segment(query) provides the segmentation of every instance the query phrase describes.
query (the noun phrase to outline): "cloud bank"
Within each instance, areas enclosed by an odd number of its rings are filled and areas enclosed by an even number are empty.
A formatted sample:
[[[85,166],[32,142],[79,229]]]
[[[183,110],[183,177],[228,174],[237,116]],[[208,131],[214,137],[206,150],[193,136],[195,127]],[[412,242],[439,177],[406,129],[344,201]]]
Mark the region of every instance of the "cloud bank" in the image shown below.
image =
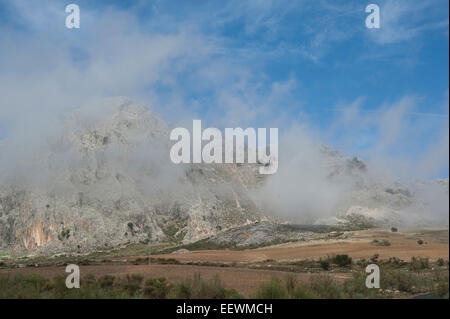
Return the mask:
[[[353,31],[343,32],[339,30],[345,16],[353,16],[357,9],[351,5],[337,7],[326,1],[320,3],[324,11],[324,19],[312,21],[304,32],[311,35],[308,41],[292,47],[291,26],[278,23],[300,9],[289,5],[255,1],[227,4],[211,16],[205,10],[191,11],[179,22],[168,14],[158,15],[158,4],[153,7],[152,19],[145,21],[136,13],[136,7],[124,10],[116,7],[82,9],[82,26],[78,33],[63,28],[65,16],[61,3],[51,0],[44,5],[17,0],[9,8],[24,25],[20,27],[2,24],[0,28],[0,174],[22,173],[33,167],[32,157],[50,137],[59,135],[63,116],[88,101],[111,96],[128,96],[147,106],[169,122],[190,127],[193,118],[201,118],[208,126],[225,127],[280,127],[280,171],[272,186],[283,190],[280,199],[289,211],[300,210],[305,215],[328,216],[347,185],[329,185],[318,154],[313,146],[321,142],[332,145],[348,156],[358,156],[367,160],[378,170],[406,179],[424,179],[439,176],[448,164],[448,103],[448,92],[442,92],[442,111],[436,114],[419,112],[417,105],[421,103],[421,96],[408,95],[388,100],[367,110],[364,96],[354,96],[350,104],[337,100],[332,104],[325,124],[312,120],[310,103],[301,97],[308,78],[293,74],[285,79],[272,75],[263,67],[287,54],[295,54],[320,64],[323,57],[329,54],[331,46],[353,36]],[[402,19],[411,15],[411,6],[386,1],[385,32],[368,40],[382,45],[404,41],[419,36],[425,29],[445,27],[445,21],[432,25],[425,23],[419,28],[401,24]],[[248,44],[242,46],[229,35],[232,23],[242,24]],[[301,9],[308,13],[312,6],[305,4]]]

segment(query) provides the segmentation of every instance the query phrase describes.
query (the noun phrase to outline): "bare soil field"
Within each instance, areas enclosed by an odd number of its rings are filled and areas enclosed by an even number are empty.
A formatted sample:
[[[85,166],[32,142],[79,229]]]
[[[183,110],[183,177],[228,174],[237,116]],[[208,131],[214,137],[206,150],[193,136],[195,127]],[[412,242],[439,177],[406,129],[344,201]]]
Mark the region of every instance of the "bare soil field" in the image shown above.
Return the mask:
[[[255,249],[238,251],[230,250],[210,250],[194,251],[184,254],[171,254],[155,255],[156,258],[171,258],[181,261],[226,262],[257,262],[267,260],[284,261],[291,260],[316,259],[336,254],[347,254],[354,259],[365,258],[369,258],[375,254],[379,254],[379,259],[387,259],[390,257],[396,257],[404,260],[408,260],[412,257],[424,257],[434,260],[441,258],[448,259],[449,253],[448,230],[430,230],[426,231],[402,233],[379,229],[371,229],[367,230],[354,232],[349,239],[341,240],[329,240],[291,243]],[[373,239],[382,240],[387,240],[392,244],[389,246],[377,246],[372,244]],[[425,242],[421,246],[417,243],[420,238]]]

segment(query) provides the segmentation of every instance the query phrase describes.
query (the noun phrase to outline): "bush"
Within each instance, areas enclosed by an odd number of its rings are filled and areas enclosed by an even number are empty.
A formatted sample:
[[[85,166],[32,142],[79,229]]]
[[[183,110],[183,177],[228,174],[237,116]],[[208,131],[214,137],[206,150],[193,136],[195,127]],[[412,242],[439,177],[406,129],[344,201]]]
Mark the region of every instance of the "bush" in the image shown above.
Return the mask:
[[[380,278],[380,284],[383,289],[396,289],[400,291],[407,292],[413,292],[413,287],[415,284],[415,279],[412,274],[406,273],[400,270],[396,270],[398,271],[383,272],[383,274]]]
[[[141,289],[141,284],[143,280],[143,275],[133,274],[131,275],[127,275],[122,281],[120,285],[124,291],[131,296],[136,296]]]
[[[297,286],[294,290],[291,295],[292,298],[297,299],[316,299],[320,297],[313,291],[309,288],[301,286]]]
[[[345,254],[341,255],[338,254],[332,259],[333,263],[339,266],[344,267],[352,264],[352,258]]]
[[[321,276],[316,276],[310,280],[310,287],[319,297],[329,299],[335,299],[343,297],[341,288],[337,284],[332,277],[320,275]]]
[[[398,232],[398,228],[394,227],[392,227],[391,230],[391,232]]]
[[[58,239],[62,241],[62,240],[67,239],[71,238],[70,237],[70,229],[63,229],[59,235],[58,234]]]
[[[284,299],[288,297],[288,296],[281,281],[282,280],[280,280],[276,278],[272,278],[269,282],[263,284],[259,289],[256,295],[256,298],[261,299]]]
[[[389,264],[394,266],[398,268],[399,267],[403,266],[408,263],[406,263],[406,262],[396,257],[390,257],[388,261]]]
[[[166,298],[172,288],[172,286],[166,279],[162,277],[163,278],[154,278],[148,279],[145,283],[144,291],[144,295],[149,298],[162,299]]]
[[[424,243],[423,240],[421,240],[421,239],[416,242],[420,245],[422,245]]]
[[[392,244],[387,240],[385,240],[379,241],[375,239],[375,240],[372,241],[372,245],[379,246],[389,246]]]
[[[369,297],[372,298],[377,297],[378,289],[368,289],[366,286],[366,274],[362,273],[355,273],[352,279],[347,280],[343,283],[343,287],[345,298],[365,298]]]
[[[429,267],[429,259],[427,258],[417,257],[413,257],[411,258],[410,269],[413,270],[419,270],[428,269]]]
[[[437,261],[437,265],[441,267],[445,265],[445,262],[443,258],[439,258]]]
[[[355,261],[355,263],[360,267],[364,267],[364,268],[369,264],[368,260],[364,259],[366,258],[362,258]]]
[[[193,279],[187,279],[180,283],[175,285],[168,295],[168,298],[187,299],[214,299],[237,298],[242,297],[233,289],[225,289],[218,275],[215,276],[212,280],[206,281],[200,278],[200,274],[196,273]]]
[[[326,271],[329,270],[330,264],[328,260],[321,260],[320,263],[321,268]]]
[[[375,254],[370,258],[370,262],[372,263],[376,263],[378,262],[379,254]]]
[[[190,283],[186,281],[183,282],[178,284],[177,284],[171,292],[169,293],[168,298],[173,299],[188,299],[192,298],[192,289]]]
[[[86,286],[95,286],[97,283],[94,275],[93,274],[89,274],[85,276],[81,279],[81,285]]]
[[[433,295],[434,298],[440,298],[449,299],[449,277],[450,276],[446,275],[438,278],[437,279],[438,283]]]
[[[104,275],[106,276],[101,277],[98,281],[99,286],[102,288],[112,288],[115,280],[115,277],[108,275]]]

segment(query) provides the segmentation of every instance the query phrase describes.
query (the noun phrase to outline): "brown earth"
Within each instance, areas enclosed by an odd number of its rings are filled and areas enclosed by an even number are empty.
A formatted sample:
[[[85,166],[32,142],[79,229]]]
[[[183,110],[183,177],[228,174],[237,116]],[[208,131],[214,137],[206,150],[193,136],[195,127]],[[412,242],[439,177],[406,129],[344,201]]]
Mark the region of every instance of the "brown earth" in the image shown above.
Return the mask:
[[[228,250],[212,250],[194,251],[184,254],[171,254],[155,255],[154,258],[170,258],[182,261],[238,262],[256,262],[270,259],[278,261],[310,259],[316,259],[330,255],[337,254],[347,254],[354,259],[369,258],[378,253],[381,259],[387,259],[390,257],[396,257],[408,261],[414,256],[419,257],[426,257],[433,261],[439,258],[448,259],[449,253],[448,230],[420,232],[396,233],[380,229],[372,229],[370,230],[360,231],[354,232],[350,239],[291,243],[256,249],[238,251]],[[371,243],[373,239],[383,240],[387,240],[392,244],[389,246],[376,246]],[[418,239],[422,239],[425,243],[421,245],[417,243]]]

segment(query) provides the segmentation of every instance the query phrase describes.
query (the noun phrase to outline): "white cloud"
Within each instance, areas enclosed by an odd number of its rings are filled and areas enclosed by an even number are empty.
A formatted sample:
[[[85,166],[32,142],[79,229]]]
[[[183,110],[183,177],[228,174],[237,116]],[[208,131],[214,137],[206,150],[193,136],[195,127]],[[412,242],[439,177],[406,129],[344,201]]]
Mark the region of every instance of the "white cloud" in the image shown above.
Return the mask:
[[[433,16],[438,9],[436,5],[443,4],[438,1],[423,1],[391,0],[386,0],[379,4],[381,12],[380,13],[381,25],[380,29],[366,30],[372,40],[382,45],[402,42],[413,39],[421,35],[426,31],[443,30],[448,29],[448,15],[446,20],[439,21],[428,19],[428,15]]]

